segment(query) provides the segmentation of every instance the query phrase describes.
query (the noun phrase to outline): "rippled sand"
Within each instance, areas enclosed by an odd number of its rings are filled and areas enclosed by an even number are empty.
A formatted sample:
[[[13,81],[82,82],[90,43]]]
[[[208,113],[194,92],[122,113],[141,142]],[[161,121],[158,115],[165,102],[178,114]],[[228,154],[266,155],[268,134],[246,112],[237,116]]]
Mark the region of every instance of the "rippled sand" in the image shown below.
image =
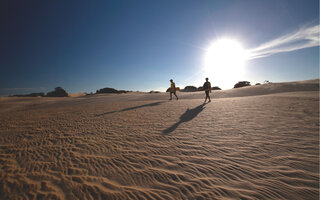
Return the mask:
[[[284,84],[254,87],[213,93],[213,102],[203,105],[203,93],[179,93],[180,101],[168,101],[168,94],[156,94],[134,93],[115,95],[97,95],[74,98],[1,98],[0,106],[0,199],[226,199],[319,199],[319,91],[318,80],[311,86],[306,87],[304,82],[298,83],[305,90],[292,90]],[[265,90],[265,95],[254,96],[254,92]]]

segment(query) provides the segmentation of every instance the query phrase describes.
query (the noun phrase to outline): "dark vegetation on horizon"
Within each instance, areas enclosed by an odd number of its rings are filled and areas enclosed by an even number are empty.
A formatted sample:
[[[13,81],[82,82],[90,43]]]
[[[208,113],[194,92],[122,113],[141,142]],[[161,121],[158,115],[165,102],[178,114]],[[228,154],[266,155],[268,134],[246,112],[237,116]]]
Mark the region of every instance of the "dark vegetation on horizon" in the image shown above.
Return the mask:
[[[42,92],[41,93],[37,93],[23,94],[9,95],[9,97],[68,97],[68,93],[61,87],[56,87],[54,91],[51,91],[46,94]],[[103,88],[95,91],[97,92],[94,94],[109,93],[116,93],[118,94],[130,92],[130,91],[121,90],[117,90],[113,88]],[[91,94],[87,94],[87,95],[91,95],[94,93],[89,93]]]
[[[56,87],[54,91],[48,92],[46,96],[49,97],[67,97],[68,95],[68,93],[61,87]]]
[[[250,82],[248,81],[240,81],[234,85],[234,88],[238,88],[242,87],[251,86]]]
[[[186,86],[185,88],[180,90],[182,92],[191,92],[204,91],[203,87],[201,86],[197,88],[198,87],[192,86]],[[212,87],[212,90],[220,90],[222,89],[217,86],[214,87]],[[170,91],[170,88],[169,88],[165,91],[168,92]]]
[[[18,95],[20,94],[13,95],[9,95],[9,97],[45,97],[46,96],[45,93],[41,92],[42,93],[36,93],[24,94]]]
[[[42,92],[40,93],[22,94],[23,95],[12,95],[8,97],[67,97],[68,95],[68,93],[61,87],[56,87],[54,91],[51,91],[46,94]]]
[[[183,89],[177,91],[186,92],[191,92],[204,91],[203,87],[201,86],[197,88],[198,87],[192,86],[187,86]],[[240,81],[234,85],[234,88],[238,88],[242,87],[251,86],[250,82],[248,81]],[[210,89],[214,90],[221,90],[221,88],[217,86],[215,86]],[[265,79],[264,84],[270,84],[271,82],[270,83],[267,79],[266,81]],[[168,92],[170,91],[170,88],[169,88],[165,91]],[[261,85],[260,83],[256,83],[255,85]],[[152,91],[149,93],[153,93]]]
[[[116,93],[120,94],[121,93],[126,93],[131,91],[121,90],[117,90],[113,88],[109,88],[108,87],[98,90],[96,90],[96,94],[107,93]]]
[[[20,94],[13,95],[9,95],[9,97],[68,97],[68,93],[61,87],[56,87],[55,90],[51,91],[46,94],[42,92],[38,93],[23,94],[19,95]],[[97,92],[95,93],[85,93],[88,95],[99,94],[110,93],[114,93],[118,94],[131,92],[132,91],[122,90],[117,90],[113,88],[106,87],[95,91]],[[204,90],[202,86],[198,87],[198,88],[194,86],[187,86],[183,89],[179,89],[181,88],[177,87],[177,91],[186,92],[193,92],[202,91]],[[234,85],[234,88],[238,88],[242,87],[251,86],[251,85],[249,81],[240,81]],[[214,90],[221,90],[221,88],[217,86],[215,86],[210,89]],[[158,91],[153,91],[153,90],[148,93],[161,93]],[[264,81],[264,84],[270,84],[271,82],[267,81]],[[166,91],[167,92],[171,91],[169,87]],[[258,83],[254,85],[260,85],[262,84]]]

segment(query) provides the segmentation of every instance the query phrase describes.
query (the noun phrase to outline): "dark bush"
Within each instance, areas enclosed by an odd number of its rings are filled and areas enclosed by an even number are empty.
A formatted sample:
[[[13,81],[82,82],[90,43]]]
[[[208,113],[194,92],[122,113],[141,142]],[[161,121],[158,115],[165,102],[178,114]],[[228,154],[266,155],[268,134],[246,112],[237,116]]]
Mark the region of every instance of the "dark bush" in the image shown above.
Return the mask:
[[[104,88],[96,91],[97,94],[102,93],[118,93],[118,90],[117,90],[113,88]]]
[[[194,92],[199,90],[194,86],[186,86],[183,90],[183,92]]]
[[[222,89],[217,86],[215,86],[211,88],[213,89],[211,90],[220,90]]]
[[[121,90],[117,90],[113,88],[104,88],[96,91],[96,94],[103,93],[126,93],[129,91]]]
[[[118,90],[118,93],[126,93],[130,91],[122,90]]]
[[[68,93],[61,87],[56,87],[54,91],[48,92],[46,96],[49,97],[67,97],[68,95]]]
[[[270,84],[271,82],[267,80],[266,81],[265,79],[264,84]]]
[[[202,86],[200,86],[199,88],[198,86],[198,91],[203,91],[204,90]]]
[[[238,88],[242,87],[251,86],[250,82],[246,81],[239,81],[238,83],[234,85],[234,88]]]
[[[13,95],[9,97],[40,97],[38,96],[43,97],[46,95],[42,92],[40,93],[33,93],[29,94],[17,95]]]
[[[149,92],[150,94],[155,93],[161,93],[158,91],[154,91],[152,90]]]
[[[255,85],[262,85],[260,83],[256,83]]]

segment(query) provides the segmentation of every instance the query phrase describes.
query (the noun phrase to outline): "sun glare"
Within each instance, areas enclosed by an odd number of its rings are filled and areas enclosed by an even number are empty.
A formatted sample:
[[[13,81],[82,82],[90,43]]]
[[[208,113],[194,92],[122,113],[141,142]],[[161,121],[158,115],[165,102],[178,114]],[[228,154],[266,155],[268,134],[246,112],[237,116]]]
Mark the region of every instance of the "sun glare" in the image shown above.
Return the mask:
[[[207,76],[213,78],[214,82],[221,85],[221,87],[230,87],[231,84],[236,84],[232,81],[236,81],[242,77],[244,70],[244,66],[246,61],[248,57],[248,53],[242,48],[241,44],[234,40],[228,39],[222,39],[213,43],[207,50],[205,57],[205,63],[204,70]]]

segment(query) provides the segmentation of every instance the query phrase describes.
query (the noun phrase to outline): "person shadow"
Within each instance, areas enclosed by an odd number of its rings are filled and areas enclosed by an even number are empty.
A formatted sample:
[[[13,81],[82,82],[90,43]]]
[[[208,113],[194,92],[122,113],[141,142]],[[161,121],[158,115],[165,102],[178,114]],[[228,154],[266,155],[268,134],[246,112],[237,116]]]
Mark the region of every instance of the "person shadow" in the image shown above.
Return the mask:
[[[105,113],[98,114],[95,116],[101,116],[115,113],[120,112],[124,112],[126,111],[138,109],[146,107],[150,107],[157,106],[163,103],[164,103],[164,101],[160,101],[158,102],[147,104],[142,105],[138,106],[131,107],[116,111],[107,112]]]
[[[180,116],[180,120],[174,124],[170,127],[164,130],[163,133],[164,134],[168,134],[172,132],[177,128],[178,128],[180,124],[190,121],[196,117],[205,107],[205,103],[202,104],[192,109],[189,109],[189,108]]]

